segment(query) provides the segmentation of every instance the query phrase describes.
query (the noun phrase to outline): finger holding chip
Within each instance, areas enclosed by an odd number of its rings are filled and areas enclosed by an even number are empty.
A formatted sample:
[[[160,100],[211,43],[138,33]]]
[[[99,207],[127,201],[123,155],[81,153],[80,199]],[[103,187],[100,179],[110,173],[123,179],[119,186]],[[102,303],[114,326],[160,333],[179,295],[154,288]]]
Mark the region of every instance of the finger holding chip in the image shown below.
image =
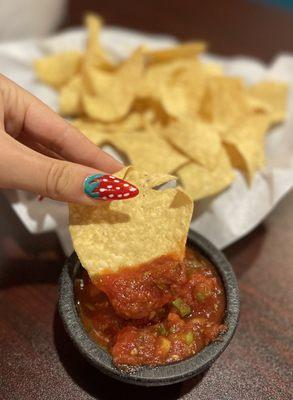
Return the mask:
[[[179,189],[169,189],[158,191],[149,187],[133,199],[108,203],[99,204],[95,207],[84,207],[76,205],[70,205],[70,231],[75,249],[82,264],[93,280],[103,273],[114,272],[126,267],[133,267],[164,256],[171,256],[175,260],[181,261],[184,256],[186,239],[193,208],[192,200],[183,192]],[[131,168],[127,168],[115,175],[119,178],[137,185],[139,189],[145,185],[146,178],[144,173],[140,182],[137,172]],[[150,181],[154,186],[159,182],[149,177]],[[103,259],[99,255],[103,253]]]

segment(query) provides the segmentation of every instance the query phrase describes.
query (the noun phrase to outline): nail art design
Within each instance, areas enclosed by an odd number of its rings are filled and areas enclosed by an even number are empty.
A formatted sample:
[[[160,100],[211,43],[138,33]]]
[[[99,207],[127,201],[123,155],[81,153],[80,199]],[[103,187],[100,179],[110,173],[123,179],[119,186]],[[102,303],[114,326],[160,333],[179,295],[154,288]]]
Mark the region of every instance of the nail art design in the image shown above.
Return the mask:
[[[139,191],[138,188],[126,181],[118,178],[114,176],[105,174],[96,174],[90,176],[85,179],[84,186],[84,192],[90,197],[95,199],[107,201],[118,200],[123,200],[138,196]]]

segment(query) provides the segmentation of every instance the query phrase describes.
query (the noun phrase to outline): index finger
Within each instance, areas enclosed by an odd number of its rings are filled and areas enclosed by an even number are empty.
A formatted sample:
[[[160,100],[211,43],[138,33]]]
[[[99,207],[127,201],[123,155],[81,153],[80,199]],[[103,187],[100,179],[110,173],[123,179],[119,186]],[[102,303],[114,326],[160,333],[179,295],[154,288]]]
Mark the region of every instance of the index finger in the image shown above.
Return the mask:
[[[94,144],[75,127],[55,113],[45,105],[39,101],[31,103],[27,111],[24,123],[24,130],[33,138],[40,143],[44,145],[50,150],[58,154],[63,158],[69,161],[82,164],[91,167],[103,170],[111,173],[120,170],[123,166],[122,164],[99,148]]]
[[[23,136],[28,136],[35,141],[45,146],[50,150],[58,154],[63,158],[69,161],[112,173],[121,169],[123,165],[112,157],[100,149],[88,139],[76,128],[57,114],[41,101],[7,78],[2,77],[2,81],[7,87],[3,93],[9,98],[5,102],[9,109],[9,119],[17,121],[17,125],[21,127]]]

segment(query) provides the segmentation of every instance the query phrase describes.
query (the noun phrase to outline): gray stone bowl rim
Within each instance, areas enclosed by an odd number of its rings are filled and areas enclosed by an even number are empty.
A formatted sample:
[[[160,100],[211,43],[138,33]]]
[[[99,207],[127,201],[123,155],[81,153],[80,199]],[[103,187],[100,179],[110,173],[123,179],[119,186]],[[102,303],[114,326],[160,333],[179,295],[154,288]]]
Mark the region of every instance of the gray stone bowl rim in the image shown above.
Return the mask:
[[[130,384],[145,386],[160,386],[172,384],[185,380],[199,374],[209,367],[220,355],[225,349],[231,340],[233,336],[238,323],[240,308],[240,302],[238,284],[234,273],[232,267],[222,252],[216,248],[213,244],[201,235],[190,230],[188,237],[188,241],[190,245],[198,249],[216,268],[221,278],[224,285],[226,296],[226,306],[224,323],[228,326],[227,330],[223,333],[214,341],[197,354],[186,359],[178,362],[166,365],[152,367],[146,366],[135,368],[129,372],[114,366],[110,354],[91,339],[85,330],[76,310],[74,292],[73,282],[81,265],[75,252],[68,258],[64,266],[60,277],[59,296],[59,312],[64,324],[65,329],[76,347],[87,360],[91,364],[99,370],[111,377]]]

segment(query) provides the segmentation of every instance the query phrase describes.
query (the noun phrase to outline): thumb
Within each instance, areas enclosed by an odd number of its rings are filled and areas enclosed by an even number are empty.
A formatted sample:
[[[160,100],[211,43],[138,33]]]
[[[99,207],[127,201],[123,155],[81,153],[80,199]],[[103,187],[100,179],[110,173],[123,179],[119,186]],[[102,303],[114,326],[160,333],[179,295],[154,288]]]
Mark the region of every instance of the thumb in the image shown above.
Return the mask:
[[[56,200],[87,205],[91,205],[96,204],[97,200],[110,200],[127,199],[131,197],[135,197],[138,193],[138,189],[129,183],[106,173],[89,167],[61,160],[51,158],[38,153],[24,146],[6,134],[1,136],[1,146],[3,150],[3,156],[0,160],[0,187],[5,188],[20,189],[36,193]]]

